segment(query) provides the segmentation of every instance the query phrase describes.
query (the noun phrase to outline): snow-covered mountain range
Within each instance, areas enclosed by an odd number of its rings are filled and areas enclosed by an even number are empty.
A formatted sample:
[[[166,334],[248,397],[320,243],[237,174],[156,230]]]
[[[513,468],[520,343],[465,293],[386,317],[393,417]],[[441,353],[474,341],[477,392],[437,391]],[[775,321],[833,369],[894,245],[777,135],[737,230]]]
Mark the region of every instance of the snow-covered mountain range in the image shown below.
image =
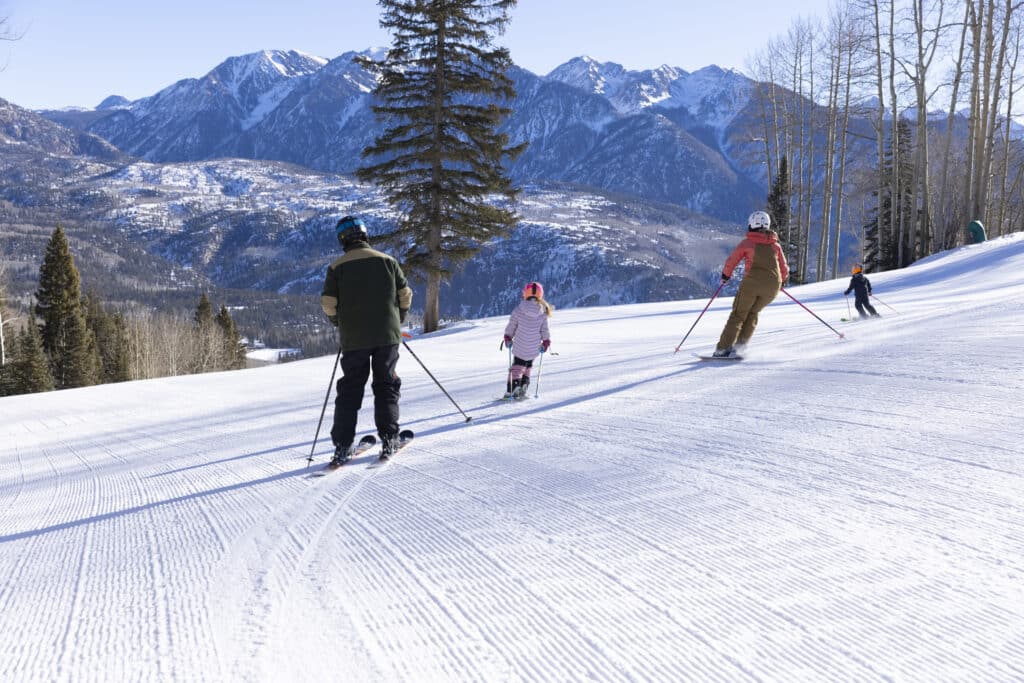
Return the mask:
[[[576,58],[543,77],[515,67],[511,73],[518,93],[506,128],[513,142],[529,141],[528,150],[510,168],[517,182],[554,181],[583,184],[662,202],[669,202],[726,220],[740,219],[764,198],[757,170],[739,169],[729,150],[730,138],[752,100],[753,82],[736,72],[711,66],[693,73],[667,66],[647,71],[629,71],[616,64]],[[149,97],[113,106],[107,100],[101,112],[46,112],[52,119],[81,127],[100,136],[127,153],[155,162],[195,161],[229,157],[287,161],[321,171],[350,172],[361,164],[361,152],[382,130],[371,110],[374,76],[352,60],[358,55],[380,56],[380,50],[348,52],[330,61],[293,51],[265,51],[227,59],[204,76],[182,80]]]
[[[345,174],[321,172],[284,162],[241,159],[172,163],[51,154],[42,149],[0,142],[0,198],[15,206],[44,207],[88,226],[92,241],[114,240],[139,245],[166,262],[165,272],[176,268],[201,275],[221,287],[316,295],[320,290],[325,267],[337,251],[332,222],[341,214],[358,212],[368,220],[372,234],[388,229],[395,216],[375,189],[358,183]],[[441,297],[444,315],[472,318],[502,311],[515,299],[519,281],[544,278],[556,306],[575,306],[684,298],[704,295],[738,233],[733,225],[672,205],[554,183],[527,185],[518,208],[524,220],[508,239],[489,244],[453,278]],[[0,225],[0,243],[7,257],[36,269],[47,230],[38,230],[30,240],[24,232]],[[112,282],[126,279],[125,260],[110,253],[96,258]],[[38,126],[67,130],[22,109],[19,118]]]

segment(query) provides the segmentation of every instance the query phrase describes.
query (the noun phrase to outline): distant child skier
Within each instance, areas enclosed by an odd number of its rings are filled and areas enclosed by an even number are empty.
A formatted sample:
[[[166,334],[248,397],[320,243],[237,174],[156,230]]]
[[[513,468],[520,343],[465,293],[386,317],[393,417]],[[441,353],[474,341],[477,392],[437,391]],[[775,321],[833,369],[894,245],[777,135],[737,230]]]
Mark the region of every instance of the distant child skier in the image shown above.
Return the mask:
[[[546,352],[550,346],[548,319],[554,309],[544,298],[544,289],[539,282],[531,282],[524,287],[522,293],[523,300],[514,310],[505,329],[503,342],[514,354],[508,377],[505,398],[524,398],[527,394],[533,362],[539,355]]]
[[[733,307],[715,350],[713,357],[734,357],[738,355],[737,346],[742,349],[749,341],[756,328],[759,312],[774,300],[789,275],[789,269],[776,233],[770,229],[770,217],[765,211],[755,211],[748,217],[748,233],[725,261],[721,277],[723,283],[728,282],[741,259],[745,264],[745,275],[734,300]]]
[[[881,317],[870,303],[869,298],[872,292],[872,287],[870,281],[863,274],[861,265],[855,265],[852,269],[852,278],[844,296],[848,296],[851,291],[855,291],[855,306],[861,318],[868,318],[869,316]]]

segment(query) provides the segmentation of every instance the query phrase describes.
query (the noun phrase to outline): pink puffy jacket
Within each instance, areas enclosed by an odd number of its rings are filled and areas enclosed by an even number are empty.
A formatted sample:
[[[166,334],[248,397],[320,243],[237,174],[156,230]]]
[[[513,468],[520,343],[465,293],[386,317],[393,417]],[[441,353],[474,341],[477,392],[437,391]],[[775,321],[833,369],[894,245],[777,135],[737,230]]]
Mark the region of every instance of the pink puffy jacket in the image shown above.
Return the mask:
[[[544,306],[537,301],[528,299],[522,301],[511,314],[510,319],[505,329],[505,335],[513,339],[513,352],[516,357],[525,360],[532,360],[539,355],[542,342],[550,339],[547,314]]]

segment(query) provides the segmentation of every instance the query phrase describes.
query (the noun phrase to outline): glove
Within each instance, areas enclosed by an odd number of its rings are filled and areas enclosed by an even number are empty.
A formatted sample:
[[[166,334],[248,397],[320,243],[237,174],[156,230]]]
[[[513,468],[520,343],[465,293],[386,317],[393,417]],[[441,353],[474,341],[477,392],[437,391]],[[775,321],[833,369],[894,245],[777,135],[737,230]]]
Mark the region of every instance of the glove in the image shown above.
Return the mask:
[[[511,349],[512,347],[513,341],[511,336],[505,335],[503,338],[504,343],[507,348]]]
[[[721,275],[721,282],[723,283],[727,282],[730,278],[730,277],[731,276],[727,275],[723,272]]]
[[[548,349],[550,346],[550,340],[543,340],[542,343],[540,351],[541,353],[545,353]]]
[[[408,309],[399,309],[399,318],[401,323],[404,323],[406,319],[408,313]]]

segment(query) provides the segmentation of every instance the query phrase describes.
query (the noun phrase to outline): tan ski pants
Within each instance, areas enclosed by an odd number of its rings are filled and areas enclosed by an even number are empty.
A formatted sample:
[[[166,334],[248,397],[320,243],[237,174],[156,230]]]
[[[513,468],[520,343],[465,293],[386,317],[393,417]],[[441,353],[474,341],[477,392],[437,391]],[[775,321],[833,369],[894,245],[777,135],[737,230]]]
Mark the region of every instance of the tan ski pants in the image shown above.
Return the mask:
[[[734,346],[747,344],[754,333],[757,324],[759,312],[775,299],[780,289],[780,283],[776,281],[764,281],[751,277],[746,277],[743,281],[735,298],[732,310],[716,347],[717,350],[723,350]]]

